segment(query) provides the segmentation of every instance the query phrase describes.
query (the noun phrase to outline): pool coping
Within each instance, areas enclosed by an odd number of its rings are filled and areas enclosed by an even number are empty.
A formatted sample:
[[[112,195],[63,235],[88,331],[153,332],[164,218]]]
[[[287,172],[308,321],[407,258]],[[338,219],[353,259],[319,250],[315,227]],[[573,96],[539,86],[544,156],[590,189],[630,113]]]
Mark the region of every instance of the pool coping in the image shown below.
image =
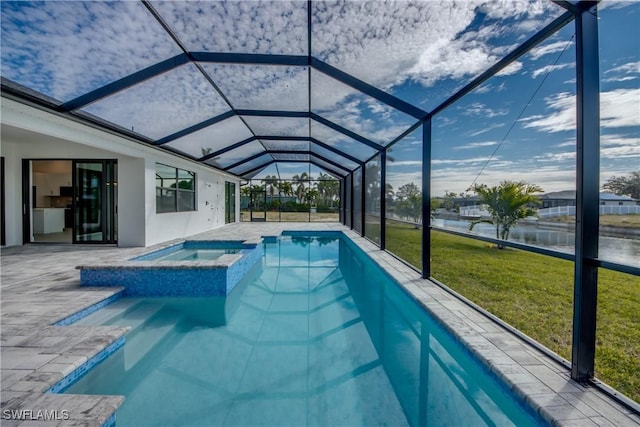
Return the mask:
[[[464,345],[486,363],[490,370],[555,426],[640,426],[640,417],[596,388],[581,385],[570,379],[568,369],[486,316],[475,310],[433,282],[421,278],[415,270],[353,231],[339,224],[321,223],[238,223],[193,236],[143,248],[113,248],[104,252],[114,259],[128,258],[187,240],[228,240],[242,236],[244,241],[259,243],[262,236],[275,236],[286,230],[339,231],[368,255],[414,299],[426,309]],[[74,266],[56,261],[56,268],[69,276],[67,289],[56,291],[56,284],[39,283],[35,280],[25,280],[24,290],[18,290],[22,283],[5,285],[5,261],[3,257],[2,284],[3,298],[14,299],[19,294],[19,301],[39,293],[29,287],[43,288],[54,297],[54,309],[41,313],[39,309],[26,320],[13,309],[2,311],[2,409],[70,409],[74,417],[60,425],[109,425],[114,422],[115,411],[125,398],[121,396],[94,396],[45,393],[58,382],[125,335],[127,328],[101,327],[52,326],[58,322],[116,295],[122,289],[112,288],[81,288],[76,277],[69,275]],[[33,425],[31,420],[3,420],[3,425]],[[55,249],[51,249],[51,260],[55,262]],[[81,264],[90,255],[81,254]],[[71,304],[63,298],[72,298]],[[27,246],[24,251],[35,250]],[[37,274],[27,271],[25,275]],[[40,272],[45,276],[51,272]]]

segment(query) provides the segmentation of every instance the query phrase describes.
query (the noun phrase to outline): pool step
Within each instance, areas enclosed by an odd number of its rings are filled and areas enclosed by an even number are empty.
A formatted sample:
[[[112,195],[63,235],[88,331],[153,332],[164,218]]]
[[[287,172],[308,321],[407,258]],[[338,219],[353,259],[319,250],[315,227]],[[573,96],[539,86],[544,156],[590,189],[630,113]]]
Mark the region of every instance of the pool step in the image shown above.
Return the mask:
[[[127,323],[122,320],[128,311],[132,310],[137,305],[141,303],[141,298],[123,298],[109,304],[97,311],[86,317],[81,319],[74,323],[74,326],[87,326],[110,325],[123,325]]]
[[[163,304],[159,303],[151,303],[147,301],[139,301],[123,311],[122,310],[120,315],[114,316],[110,321],[101,324],[106,325],[129,326],[131,327],[130,332],[133,332],[159,311],[163,308]]]
[[[162,311],[159,315],[150,317],[145,321],[127,334],[124,350],[124,358],[125,370],[131,369],[149,352],[165,338],[175,330],[176,324],[180,321],[180,317],[177,313],[169,311]]]

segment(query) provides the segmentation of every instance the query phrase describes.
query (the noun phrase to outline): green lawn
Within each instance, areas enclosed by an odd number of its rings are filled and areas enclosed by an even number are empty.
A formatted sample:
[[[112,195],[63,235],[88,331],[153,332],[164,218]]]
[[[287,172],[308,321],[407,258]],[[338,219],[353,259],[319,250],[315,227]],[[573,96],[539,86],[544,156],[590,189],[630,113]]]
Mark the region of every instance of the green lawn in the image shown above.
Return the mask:
[[[488,243],[435,231],[431,234],[431,248],[432,276],[567,359],[571,359],[572,304],[573,298],[573,262],[510,248],[498,250]],[[596,365],[596,377],[640,403],[640,277],[599,269]],[[409,225],[387,223],[387,249],[416,266],[420,266],[421,231]]]

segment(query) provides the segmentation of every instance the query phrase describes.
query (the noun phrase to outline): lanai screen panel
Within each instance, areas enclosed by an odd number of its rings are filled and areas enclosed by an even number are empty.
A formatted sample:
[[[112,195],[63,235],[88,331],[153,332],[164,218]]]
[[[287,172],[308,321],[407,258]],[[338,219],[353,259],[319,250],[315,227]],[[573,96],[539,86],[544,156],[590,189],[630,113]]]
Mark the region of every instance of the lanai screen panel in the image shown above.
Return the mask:
[[[56,2],[52,1],[35,3],[1,1],[0,17],[2,26],[1,49],[1,76],[53,99],[58,103],[65,102],[159,62],[183,53],[147,10],[141,2]]]
[[[312,68],[311,75],[311,108],[313,112],[355,133],[380,145],[387,145],[403,132],[414,124],[418,119],[403,113],[371,97]]]
[[[224,168],[265,151],[265,149],[259,141],[255,140],[235,149],[222,154],[204,162],[220,168]]]
[[[275,161],[284,161],[282,160],[290,161],[297,161],[304,162],[309,161],[309,155],[307,154],[299,153],[301,154],[293,153],[272,153],[271,155]]]
[[[459,3],[427,1],[390,2],[374,1],[316,1],[312,3],[312,55],[368,83],[427,111],[431,110],[445,100],[464,84],[483,72],[528,38],[567,10],[547,0],[512,0],[505,2],[488,2],[481,0],[466,0]],[[505,72],[514,73],[521,69],[517,62]]]
[[[301,55],[306,55],[308,43],[307,31],[307,0],[302,1],[232,1],[228,2],[212,1],[164,1],[151,3],[190,51]]]
[[[318,156],[311,155],[310,158],[314,163],[316,165],[321,168],[328,173],[329,173],[335,177],[340,178],[344,177],[347,173],[347,172],[327,162],[322,159],[317,157]]]
[[[308,85],[308,67],[268,65],[225,64],[201,63],[201,65],[211,77],[228,99],[233,107],[237,109],[299,111],[307,111],[309,106]]]
[[[187,64],[173,70],[148,80],[89,105],[81,110],[153,139],[164,137],[230,110],[230,108],[194,64]]]
[[[305,118],[279,117],[245,116],[242,118],[257,136],[284,136],[309,137],[309,120]]]
[[[350,170],[354,170],[358,167],[357,163],[352,161],[341,155],[325,148],[315,143],[311,144],[311,151],[312,153],[339,164]]]
[[[265,154],[255,159],[248,161],[245,163],[229,170],[229,172],[238,175],[242,176],[246,173],[251,171],[252,169],[257,168],[262,165],[267,166],[273,159],[270,154]]]
[[[280,179],[292,181],[291,182],[294,187],[294,191],[302,184],[304,188],[308,188],[309,175],[310,171],[310,164],[305,162],[277,162],[275,165],[279,175]]]
[[[302,141],[280,140],[271,140],[261,139],[260,141],[264,147],[268,150],[287,151],[309,151],[310,147],[309,141]]]
[[[194,157],[199,158],[224,148],[232,144],[254,136],[241,120],[237,117],[232,117],[225,120],[167,143],[166,145]]]
[[[362,180],[363,166],[353,172],[352,177],[352,188],[353,206],[352,204],[353,220],[352,225],[353,229],[361,233],[364,233],[362,219],[362,201],[363,193]]]
[[[311,136],[316,139],[356,158],[360,160],[366,160],[375,154],[376,150],[348,136],[318,122],[314,120],[311,120]]]

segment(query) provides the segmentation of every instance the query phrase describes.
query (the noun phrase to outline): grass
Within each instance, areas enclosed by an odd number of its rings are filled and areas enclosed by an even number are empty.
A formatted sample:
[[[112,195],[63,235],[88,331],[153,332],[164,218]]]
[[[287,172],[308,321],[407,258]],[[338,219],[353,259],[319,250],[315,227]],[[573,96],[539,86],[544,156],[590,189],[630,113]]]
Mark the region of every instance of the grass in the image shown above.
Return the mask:
[[[509,248],[502,250],[495,249],[488,243],[435,231],[431,232],[431,256],[432,276],[567,359],[571,360],[571,343],[573,300],[573,262]],[[596,377],[640,403],[640,277],[608,270],[599,269],[596,363]],[[421,232],[410,225],[387,223],[387,249],[419,268],[421,256]]]

